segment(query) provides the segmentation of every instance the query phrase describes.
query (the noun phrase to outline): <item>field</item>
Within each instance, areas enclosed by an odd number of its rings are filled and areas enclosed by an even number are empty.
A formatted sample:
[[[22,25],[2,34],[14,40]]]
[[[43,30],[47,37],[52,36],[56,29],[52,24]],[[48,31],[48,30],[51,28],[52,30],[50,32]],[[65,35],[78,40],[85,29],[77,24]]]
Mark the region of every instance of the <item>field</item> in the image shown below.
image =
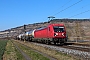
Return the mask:
[[[3,57],[2,57],[5,50],[5,47],[7,43],[7,40],[0,40],[0,60],[2,60]]]
[[[43,59],[43,60],[49,60],[48,58],[44,57],[44,56],[34,51],[30,50],[29,48],[23,46],[21,44],[19,44],[10,40],[8,42],[6,46],[6,49],[3,56],[3,60],[26,60],[27,57],[23,56],[25,55],[33,59],[32,60],[38,60],[39,59],[39,60],[42,60]],[[24,55],[22,54],[24,52]],[[18,48],[16,46],[18,46]],[[18,48],[20,48],[20,50]],[[22,50],[22,51],[19,51]]]
[[[8,40],[7,45],[5,45],[7,47],[5,48],[4,54],[2,54],[3,55],[3,60],[26,60],[27,57],[31,58],[32,60],[52,60],[52,58],[55,58],[56,60],[79,60],[71,56],[70,56],[66,54],[64,54],[50,49],[52,49],[44,48],[45,47],[37,46],[38,45],[32,44],[33,43],[23,42],[23,41],[14,41],[14,40]],[[24,55],[22,54],[23,51]],[[17,48],[17,47],[19,47]],[[20,48],[18,49],[18,48]],[[25,55],[27,55],[25,56]],[[51,57],[53,57],[51,58]],[[20,51],[21,50],[21,51]],[[2,59],[1,60],[2,60]]]
[[[25,60],[22,55],[15,47],[11,41],[9,40],[7,43],[5,52],[4,52],[3,56],[3,60]]]
[[[75,57],[77,56],[74,56],[62,53],[55,50],[40,46],[35,44],[31,42],[26,42],[15,40],[0,40],[0,60],[28,60],[26,59],[27,57],[33,60],[53,60],[53,58],[57,60],[81,60],[78,58]]]
[[[25,43],[22,41],[15,41],[19,43],[19,44],[23,44],[29,47],[41,52],[42,53],[44,53],[48,55],[57,59],[58,60],[79,60],[79,59],[72,56],[69,56],[69,55],[58,52],[57,51],[46,48],[39,46],[36,45],[32,43],[25,42]]]

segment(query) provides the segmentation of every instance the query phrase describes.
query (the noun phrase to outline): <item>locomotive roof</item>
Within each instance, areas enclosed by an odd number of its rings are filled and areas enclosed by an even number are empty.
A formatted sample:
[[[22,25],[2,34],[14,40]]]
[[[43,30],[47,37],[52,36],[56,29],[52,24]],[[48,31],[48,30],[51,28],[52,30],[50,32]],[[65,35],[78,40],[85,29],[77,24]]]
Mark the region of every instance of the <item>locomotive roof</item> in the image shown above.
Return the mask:
[[[63,26],[65,25],[63,24],[49,24],[54,26],[56,25]]]
[[[41,30],[47,27],[46,26],[42,27],[35,30]]]
[[[54,26],[64,26],[64,24],[50,24],[47,26],[41,27],[35,30],[41,30],[45,28],[46,28],[51,25]]]

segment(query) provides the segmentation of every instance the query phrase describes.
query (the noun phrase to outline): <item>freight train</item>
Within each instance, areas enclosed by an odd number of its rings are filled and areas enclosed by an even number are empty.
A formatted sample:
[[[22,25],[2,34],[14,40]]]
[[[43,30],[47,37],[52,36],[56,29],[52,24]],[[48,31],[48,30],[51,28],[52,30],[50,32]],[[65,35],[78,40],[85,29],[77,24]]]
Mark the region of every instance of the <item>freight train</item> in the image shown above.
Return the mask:
[[[68,38],[66,33],[66,29],[64,25],[65,24],[51,24],[46,27],[44,27],[37,29],[35,29],[31,31],[29,31],[24,34],[20,34],[18,37],[19,40],[24,40],[25,39],[27,41],[32,41],[44,43],[49,44],[53,43],[54,44],[58,44],[58,43],[62,44],[66,43]]]

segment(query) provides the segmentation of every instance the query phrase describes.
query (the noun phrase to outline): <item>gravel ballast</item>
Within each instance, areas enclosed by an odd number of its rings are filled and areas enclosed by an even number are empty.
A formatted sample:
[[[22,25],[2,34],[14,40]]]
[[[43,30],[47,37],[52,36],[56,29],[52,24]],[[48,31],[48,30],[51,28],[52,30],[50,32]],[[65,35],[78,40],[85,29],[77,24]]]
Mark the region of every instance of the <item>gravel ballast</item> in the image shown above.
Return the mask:
[[[35,43],[34,44],[45,47],[51,49],[56,50],[56,51],[68,54],[77,56],[78,57],[83,60],[90,60],[90,52],[85,52],[77,50],[69,49],[60,47],[48,45]]]

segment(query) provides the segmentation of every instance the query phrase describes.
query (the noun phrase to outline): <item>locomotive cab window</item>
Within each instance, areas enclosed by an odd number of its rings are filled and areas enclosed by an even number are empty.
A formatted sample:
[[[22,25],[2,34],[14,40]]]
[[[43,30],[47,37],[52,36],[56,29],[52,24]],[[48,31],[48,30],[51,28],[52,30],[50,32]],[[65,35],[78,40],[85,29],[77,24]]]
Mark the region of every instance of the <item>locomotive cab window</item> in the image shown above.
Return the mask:
[[[60,26],[54,26],[53,29],[54,27],[54,32],[64,32],[64,27]]]

